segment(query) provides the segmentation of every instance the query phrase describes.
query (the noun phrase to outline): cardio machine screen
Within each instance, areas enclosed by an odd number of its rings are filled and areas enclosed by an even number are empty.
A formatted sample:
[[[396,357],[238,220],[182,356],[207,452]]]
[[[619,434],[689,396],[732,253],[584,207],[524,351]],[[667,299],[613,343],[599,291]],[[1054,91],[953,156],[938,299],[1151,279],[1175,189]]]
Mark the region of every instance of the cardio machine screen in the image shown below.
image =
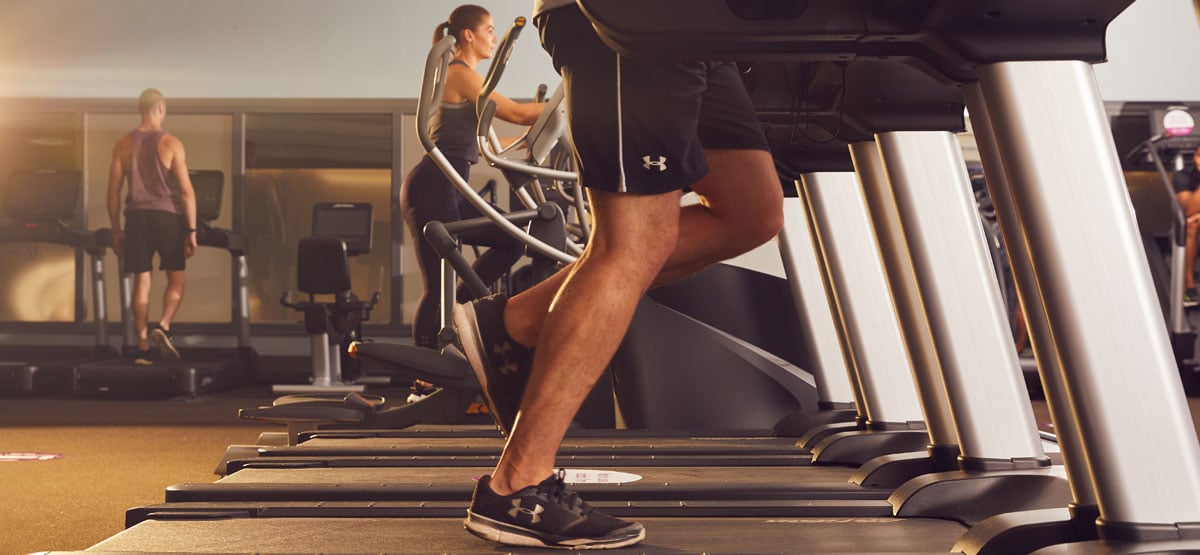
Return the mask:
[[[1200,129],[1196,129],[1194,117],[1200,114],[1192,107],[1180,105],[1160,108],[1152,111],[1151,118],[1154,134],[1166,137],[1160,146],[1166,148],[1185,151],[1193,151],[1200,146]]]
[[[347,247],[347,254],[352,255],[369,253],[372,242],[373,218],[373,207],[368,203],[322,203],[314,206],[312,225],[312,236],[330,236],[343,239]]]
[[[192,183],[196,201],[197,221],[212,222],[219,218],[222,199],[224,180],[223,172],[215,170],[191,170],[188,177]]]
[[[17,170],[11,174],[4,207],[6,215],[15,221],[28,222],[42,220],[69,220],[75,217],[78,208],[80,192],[82,185],[82,173],[78,170]]]

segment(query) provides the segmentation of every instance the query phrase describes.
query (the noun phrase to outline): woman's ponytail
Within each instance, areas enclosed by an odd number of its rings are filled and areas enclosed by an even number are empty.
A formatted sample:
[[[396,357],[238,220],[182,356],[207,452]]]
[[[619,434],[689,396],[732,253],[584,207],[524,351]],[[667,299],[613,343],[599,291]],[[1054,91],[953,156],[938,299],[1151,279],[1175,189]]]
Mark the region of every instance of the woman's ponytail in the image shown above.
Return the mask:
[[[433,36],[432,44],[435,45],[443,38],[447,35],[451,24],[447,21],[439,24],[435,29]]]

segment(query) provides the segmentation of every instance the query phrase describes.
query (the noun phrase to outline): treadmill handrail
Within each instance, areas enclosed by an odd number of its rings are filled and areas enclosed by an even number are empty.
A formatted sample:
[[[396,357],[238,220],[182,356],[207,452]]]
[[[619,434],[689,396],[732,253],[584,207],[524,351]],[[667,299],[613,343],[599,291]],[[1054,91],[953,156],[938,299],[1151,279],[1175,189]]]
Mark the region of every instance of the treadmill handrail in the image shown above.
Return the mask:
[[[1175,198],[1175,193],[1171,181],[1171,177],[1167,171],[1156,146],[1160,142],[1169,137],[1163,133],[1150,138],[1136,146],[1125,158],[1129,159],[1144,151],[1150,156],[1161,179],[1160,182],[1170,198]],[[1172,203],[1172,228],[1171,232],[1172,242],[1178,245],[1184,245],[1186,241],[1186,217],[1182,207],[1177,203]]]
[[[1172,259],[1168,295],[1167,322],[1172,332],[1186,332],[1191,330],[1191,325],[1186,316],[1183,305],[1185,282],[1186,265],[1182,260],[1186,243],[1186,217],[1182,206],[1175,200],[1175,192],[1169,175],[1158,151],[1157,144],[1170,137],[1166,134],[1157,134],[1139,144],[1125,157],[1128,159],[1143,151],[1149,154],[1160,177],[1160,183],[1170,199],[1172,219],[1171,227]]]

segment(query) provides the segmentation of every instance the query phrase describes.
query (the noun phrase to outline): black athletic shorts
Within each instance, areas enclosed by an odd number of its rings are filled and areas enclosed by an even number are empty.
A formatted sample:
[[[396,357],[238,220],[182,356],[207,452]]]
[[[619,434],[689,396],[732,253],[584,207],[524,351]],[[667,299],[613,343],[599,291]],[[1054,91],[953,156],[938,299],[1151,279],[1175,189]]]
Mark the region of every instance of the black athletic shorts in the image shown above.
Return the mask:
[[[608,191],[654,194],[687,188],[708,172],[703,149],[741,149],[770,150],[734,63],[687,62],[619,56],[601,41],[591,24],[576,5],[546,11],[537,17],[542,43],[564,81],[566,107],[577,167],[583,186]]]
[[[153,253],[158,252],[160,261],[159,270],[184,270],[186,258],[184,251],[186,235],[186,221],[183,216],[170,212],[158,210],[132,210],[125,213],[125,251],[122,270],[126,273],[139,273],[151,271]]]

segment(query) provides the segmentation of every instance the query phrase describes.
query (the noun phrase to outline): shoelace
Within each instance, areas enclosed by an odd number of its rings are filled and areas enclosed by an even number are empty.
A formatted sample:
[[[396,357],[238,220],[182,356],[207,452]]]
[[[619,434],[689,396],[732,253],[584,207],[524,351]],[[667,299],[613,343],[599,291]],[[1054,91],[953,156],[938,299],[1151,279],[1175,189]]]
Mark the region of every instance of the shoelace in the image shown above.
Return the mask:
[[[565,476],[565,469],[560,468],[554,477],[553,481],[545,481],[538,485],[538,493],[545,495],[547,499],[585,517],[592,512],[593,508],[581,499],[577,493],[567,488],[564,480]]]

